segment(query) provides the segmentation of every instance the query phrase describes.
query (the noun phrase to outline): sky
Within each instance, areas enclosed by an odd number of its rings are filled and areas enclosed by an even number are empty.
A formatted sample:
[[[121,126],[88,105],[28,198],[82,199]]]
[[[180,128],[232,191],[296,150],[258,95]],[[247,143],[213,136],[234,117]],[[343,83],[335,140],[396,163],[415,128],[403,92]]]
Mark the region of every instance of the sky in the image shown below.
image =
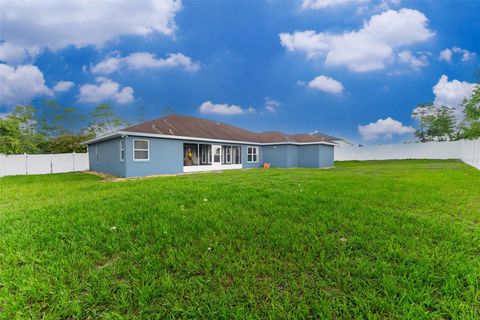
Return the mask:
[[[417,104],[430,102],[455,108],[458,121],[462,118],[460,102],[471,95],[480,65],[480,1],[329,0],[277,1],[179,1],[167,0],[117,1],[55,0],[34,1],[0,0],[0,115],[9,114],[17,104],[32,104],[40,109],[43,101],[52,99],[87,114],[100,104],[111,104],[117,114],[134,123],[143,118],[159,118],[168,106],[178,113],[222,121],[255,131],[279,131],[294,133],[319,131],[363,144],[395,143],[412,141],[416,120],[410,115]]]

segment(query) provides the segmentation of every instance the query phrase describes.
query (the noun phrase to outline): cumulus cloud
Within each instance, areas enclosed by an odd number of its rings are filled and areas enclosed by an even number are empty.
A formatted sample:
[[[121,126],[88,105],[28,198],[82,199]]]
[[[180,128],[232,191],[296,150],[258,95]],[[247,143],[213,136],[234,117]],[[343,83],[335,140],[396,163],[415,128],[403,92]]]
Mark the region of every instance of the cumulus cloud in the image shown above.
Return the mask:
[[[418,69],[424,66],[428,65],[428,54],[424,52],[418,52],[415,54],[408,50],[402,50],[402,51],[398,53],[398,57],[401,62],[408,65],[414,69]]]
[[[15,67],[9,66],[5,64],[0,64],[0,104],[11,107],[16,104],[23,104],[30,103],[32,99],[41,96],[48,96],[52,95],[52,91],[46,86],[43,74],[35,65],[22,65]]]
[[[99,84],[85,84],[80,87],[79,96],[78,98],[79,102],[94,103],[99,103],[105,101],[113,101],[119,104],[124,104],[132,102],[134,99],[133,95],[134,91],[132,87],[126,87],[120,88],[120,85],[116,82],[104,77],[97,77],[95,81]]]
[[[265,100],[264,107],[267,112],[272,112],[272,113],[277,111],[277,108],[281,106],[281,103],[269,97],[266,97]]]
[[[321,9],[334,7],[348,4],[359,3],[364,3],[370,1],[368,0],[303,0],[302,3],[302,9]]]
[[[56,83],[52,89],[56,92],[64,92],[69,90],[74,86],[74,82],[70,81],[60,81]]]
[[[92,73],[97,74],[109,74],[114,72],[120,69],[120,64],[121,66],[122,59],[118,57],[109,57],[100,62],[91,68]]]
[[[400,122],[389,117],[385,119],[380,119],[375,122],[372,122],[367,125],[358,125],[358,131],[361,136],[364,140],[391,139],[395,135],[411,134],[415,132],[414,128],[410,126],[405,126]]]
[[[56,0],[29,1],[3,0],[0,15],[2,26],[1,40],[16,46],[22,47],[32,53],[45,48],[56,50],[71,45],[82,47],[90,45],[100,46],[123,35],[137,35],[144,36],[156,32],[171,36],[175,30],[175,16],[182,6],[180,1],[172,0],[148,0],[142,1],[140,6],[137,1],[123,0],[112,1]]]
[[[92,73],[97,74],[109,74],[119,70],[120,68],[124,67],[135,70],[142,69],[173,68],[181,68],[188,71],[197,71],[200,67],[199,63],[195,62],[189,57],[181,53],[170,53],[164,58],[157,58],[154,54],[146,52],[136,52],[124,57],[110,57],[100,62],[91,68]]]
[[[344,88],[341,82],[338,81],[332,78],[322,75],[320,75],[315,78],[309,82],[308,82],[307,86],[310,88],[322,91],[329,93],[338,94],[342,92]]]
[[[453,47],[451,48],[447,48],[441,51],[439,55],[439,59],[447,62],[451,62],[453,57],[456,56],[460,56],[462,62],[466,62],[471,60],[475,58],[476,54],[475,53],[468,50],[457,47]]]
[[[345,66],[352,71],[361,72],[383,69],[387,63],[393,61],[395,51],[406,46],[426,41],[435,34],[427,26],[428,20],[422,12],[405,8],[397,11],[389,10],[377,15],[372,16],[359,30],[336,34],[309,30],[305,31],[296,31],[292,33],[279,33],[281,44],[289,51],[295,51],[304,52],[308,58],[323,58],[326,66]]]
[[[250,107],[246,109],[241,108],[241,107],[236,105],[220,104],[215,104],[210,101],[206,101],[199,107],[199,111],[203,114],[208,114],[231,115],[238,115],[255,112],[255,109],[254,109]]]
[[[455,114],[458,120],[461,120],[463,116],[461,106],[463,99],[470,97],[475,87],[475,84],[463,81],[455,80],[449,81],[447,75],[442,75],[439,80],[438,83],[433,86],[433,92],[435,96],[434,105],[439,106],[447,106],[455,109]]]
[[[5,42],[1,42],[3,43],[0,43],[0,61],[12,65],[16,65],[21,63],[25,61],[29,56],[28,52],[22,47],[14,45],[10,43]]]

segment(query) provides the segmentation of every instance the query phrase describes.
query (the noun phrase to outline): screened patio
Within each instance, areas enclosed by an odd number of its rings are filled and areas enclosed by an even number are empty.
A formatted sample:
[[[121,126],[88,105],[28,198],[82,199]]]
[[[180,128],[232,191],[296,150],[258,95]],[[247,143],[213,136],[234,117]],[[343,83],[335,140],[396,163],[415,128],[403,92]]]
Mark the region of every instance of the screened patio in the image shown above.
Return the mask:
[[[241,146],[213,144],[204,144],[184,143],[183,148],[183,160],[184,172],[206,171],[211,170],[236,169],[242,168],[242,163]]]

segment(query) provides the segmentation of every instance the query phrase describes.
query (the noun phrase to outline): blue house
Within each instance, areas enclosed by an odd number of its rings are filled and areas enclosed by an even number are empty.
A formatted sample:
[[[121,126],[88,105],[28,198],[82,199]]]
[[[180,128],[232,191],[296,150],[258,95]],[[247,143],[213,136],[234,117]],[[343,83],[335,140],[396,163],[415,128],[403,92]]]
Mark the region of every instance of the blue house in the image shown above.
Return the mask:
[[[324,168],[333,166],[335,138],[314,133],[290,135],[279,132],[271,132],[257,133],[220,122],[175,114],[126,128],[122,130],[85,142],[88,146],[90,170],[122,177],[127,177],[182,173],[204,171],[263,167],[263,163],[269,163],[271,167],[282,168]]]

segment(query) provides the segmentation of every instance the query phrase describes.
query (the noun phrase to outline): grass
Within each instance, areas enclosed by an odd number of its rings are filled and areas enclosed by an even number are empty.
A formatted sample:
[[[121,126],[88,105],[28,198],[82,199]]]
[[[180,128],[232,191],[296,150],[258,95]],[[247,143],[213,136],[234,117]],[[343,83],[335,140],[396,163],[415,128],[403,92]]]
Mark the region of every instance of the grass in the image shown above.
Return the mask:
[[[76,318],[85,319],[158,318],[316,318],[469,319],[480,318],[480,172],[458,161],[384,161],[339,163],[333,170],[296,169],[255,169],[113,182],[82,173],[0,178],[0,318]]]

